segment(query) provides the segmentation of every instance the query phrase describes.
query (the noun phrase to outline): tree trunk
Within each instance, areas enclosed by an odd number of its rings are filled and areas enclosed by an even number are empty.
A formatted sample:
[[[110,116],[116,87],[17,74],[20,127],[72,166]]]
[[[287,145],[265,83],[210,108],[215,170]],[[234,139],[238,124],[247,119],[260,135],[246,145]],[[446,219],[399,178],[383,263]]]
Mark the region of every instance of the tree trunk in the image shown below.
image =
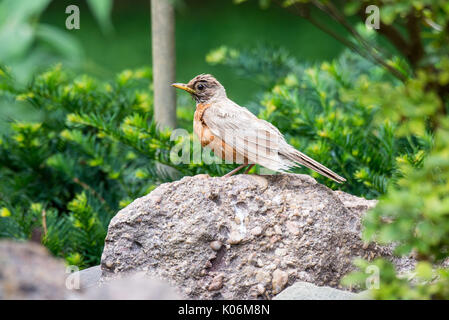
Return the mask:
[[[174,9],[172,1],[168,0],[151,0],[152,39],[152,55],[154,95],[154,117],[158,127],[162,129],[166,127],[176,128],[176,92],[170,85],[175,82],[175,24]]]

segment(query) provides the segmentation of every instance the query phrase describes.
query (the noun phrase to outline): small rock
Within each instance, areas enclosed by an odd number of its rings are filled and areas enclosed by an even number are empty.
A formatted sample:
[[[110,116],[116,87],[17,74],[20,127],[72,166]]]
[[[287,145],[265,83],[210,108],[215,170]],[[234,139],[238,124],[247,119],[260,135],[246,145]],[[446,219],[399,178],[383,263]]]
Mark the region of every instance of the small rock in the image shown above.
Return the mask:
[[[223,281],[224,275],[222,274],[217,274],[213,279],[208,288],[209,291],[215,291],[221,289],[223,286]]]
[[[268,284],[270,282],[271,278],[270,274],[266,271],[263,269],[261,269],[256,272],[256,276],[255,276],[257,281],[261,283]]]
[[[251,234],[254,236],[258,236],[262,234],[263,231],[261,227],[259,226],[254,227],[251,231]]]
[[[277,256],[281,256],[281,257],[286,255],[287,251],[287,249],[283,248],[277,248],[275,251],[275,255]]]
[[[272,236],[270,239],[270,243],[273,244],[277,242],[281,239],[280,236],[276,235]]]
[[[287,230],[292,234],[295,235],[299,235],[300,231],[299,227],[296,222],[292,221],[287,221],[286,226]]]
[[[242,235],[238,231],[234,230],[232,231],[231,232],[228,241],[229,244],[234,245],[239,244],[243,239]]]
[[[113,261],[109,260],[106,260],[105,265],[106,267],[110,269],[111,268],[113,267]]]
[[[288,275],[286,272],[279,269],[277,269],[273,272],[272,277],[273,275],[272,281],[273,293],[277,294],[278,293],[284,288],[288,281]]]
[[[263,284],[259,283],[257,286],[257,291],[259,295],[263,295],[265,292],[265,288]]]
[[[152,199],[154,200],[152,201],[156,204],[159,204],[160,203],[162,199],[161,195],[155,195]]]
[[[267,237],[271,237],[274,233],[272,228],[268,228],[265,232],[265,234]]]
[[[264,190],[268,188],[268,180],[265,178],[261,176],[252,174],[248,176],[259,185],[259,189]]]
[[[252,265],[256,265],[257,262],[256,259],[257,256],[255,252],[254,252],[250,254],[249,254],[247,258],[247,262]]]
[[[215,251],[217,251],[221,249],[222,245],[223,244],[219,241],[212,241],[210,244],[211,249]]]
[[[281,235],[282,233],[282,229],[279,225],[275,225],[274,228],[275,232],[277,235]]]

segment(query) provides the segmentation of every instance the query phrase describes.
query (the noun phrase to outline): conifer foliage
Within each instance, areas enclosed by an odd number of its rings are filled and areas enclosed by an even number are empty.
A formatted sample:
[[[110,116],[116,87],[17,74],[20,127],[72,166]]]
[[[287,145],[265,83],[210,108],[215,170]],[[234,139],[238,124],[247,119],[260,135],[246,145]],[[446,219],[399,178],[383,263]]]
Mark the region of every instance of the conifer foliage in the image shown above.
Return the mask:
[[[148,193],[160,183],[171,179],[155,168],[156,161],[171,166],[169,151],[176,141],[170,141],[170,131],[158,132],[152,120],[152,94],[150,89],[151,69],[127,70],[119,74],[114,81],[102,82],[86,76],[73,77],[59,65],[37,76],[30,85],[23,87],[12,79],[5,68],[1,69],[1,98],[9,103],[27,103],[41,112],[41,122],[25,122],[11,121],[9,131],[0,139],[0,236],[24,239],[38,237],[54,254],[65,258],[69,263],[83,267],[98,264],[100,258],[109,221],[117,211],[135,199]],[[181,175],[191,175],[206,171],[201,165],[181,165],[176,168]],[[207,169],[212,174],[221,174],[216,165]]]

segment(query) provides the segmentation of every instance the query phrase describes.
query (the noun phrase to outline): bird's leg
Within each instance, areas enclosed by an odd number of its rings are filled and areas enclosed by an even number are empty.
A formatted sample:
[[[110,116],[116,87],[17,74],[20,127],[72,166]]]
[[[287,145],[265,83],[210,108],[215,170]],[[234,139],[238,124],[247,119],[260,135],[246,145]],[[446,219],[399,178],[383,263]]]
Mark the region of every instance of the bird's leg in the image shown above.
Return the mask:
[[[245,170],[244,174],[248,174],[248,173],[255,164],[250,164],[248,168]]]
[[[229,177],[236,173],[237,172],[244,167],[248,165],[244,163],[245,164],[243,164],[236,168],[231,171],[223,176],[224,177]]]

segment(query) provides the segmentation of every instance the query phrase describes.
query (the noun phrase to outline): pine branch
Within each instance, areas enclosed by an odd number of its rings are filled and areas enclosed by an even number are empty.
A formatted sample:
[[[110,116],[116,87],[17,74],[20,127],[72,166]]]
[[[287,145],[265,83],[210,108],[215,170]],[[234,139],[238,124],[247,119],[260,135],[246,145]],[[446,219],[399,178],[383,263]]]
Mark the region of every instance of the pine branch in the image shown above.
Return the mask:
[[[314,4],[317,8],[326,13],[348,30],[352,35],[364,48],[367,56],[378,64],[382,66],[386,69],[393,75],[400,80],[404,82],[407,78],[398,70],[387,63],[382,56],[379,55],[373,48],[373,46],[366,41],[346,20],[336,7],[330,2],[322,3],[317,0],[311,0],[312,4]]]

